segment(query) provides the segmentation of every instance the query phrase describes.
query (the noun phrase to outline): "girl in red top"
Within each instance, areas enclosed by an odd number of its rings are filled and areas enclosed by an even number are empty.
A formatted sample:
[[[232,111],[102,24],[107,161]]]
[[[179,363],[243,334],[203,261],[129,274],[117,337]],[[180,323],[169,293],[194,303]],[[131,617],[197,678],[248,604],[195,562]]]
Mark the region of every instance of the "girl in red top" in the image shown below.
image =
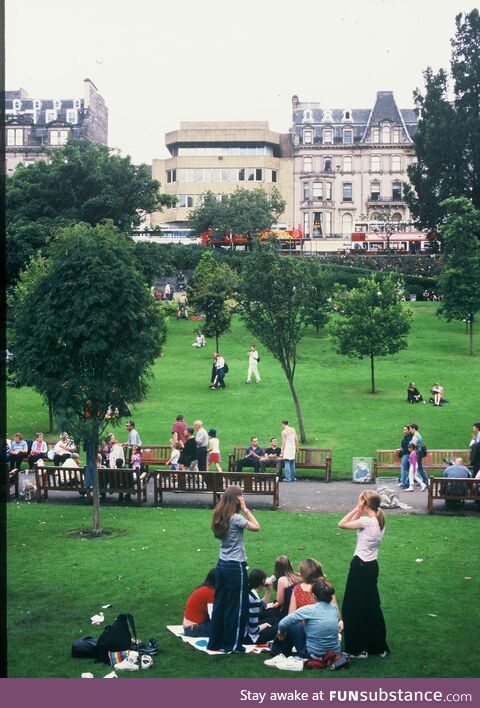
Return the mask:
[[[208,605],[212,605],[214,600],[215,576],[215,567],[208,574],[203,583],[192,592],[187,601],[184,612],[183,625],[185,636],[196,637],[208,637],[210,629],[210,618],[208,610]]]
[[[300,563],[299,568],[299,572],[304,581],[295,586],[291,596],[288,614],[291,614],[301,607],[311,604],[315,604],[317,601],[312,591],[313,584],[319,580],[326,581],[321,564],[315,558],[307,558]],[[339,631],[343,632],[343,622],[340,618],[339,625]],[[338,607],[335,595],[333,595],[331,603]]]

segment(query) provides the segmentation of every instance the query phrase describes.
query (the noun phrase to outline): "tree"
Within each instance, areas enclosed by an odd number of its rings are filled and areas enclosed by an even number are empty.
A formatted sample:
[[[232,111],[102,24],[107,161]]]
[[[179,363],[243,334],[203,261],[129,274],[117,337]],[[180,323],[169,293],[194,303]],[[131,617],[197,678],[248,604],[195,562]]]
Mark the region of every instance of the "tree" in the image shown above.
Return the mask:
[[[331,305],[331,299],[333,294],[334,284],[334,277],[331,269],[323,267],[316,258],[310,258],[302,262],[303,270],[302,277],[304,300],[304,310],[306,321],[315,328],[317,336],[320,330],[326,323],[330,317]]]
[[[190,212],[189,219],[189,225],[198,234],[210,228],[223,234],[230,232],[236,234],[241,234],[252,238],[258,232],[268,230],[284,211],[286,204],[277,189],[273,187],[271,196],[261,188],[247,189],[238,187],[232,194],[224,195],[220,202],[212,192],[206,192],[203,196],[203,204]]]
[[[450,198],[443,203],[443,207],[446,211],[447,217],[442,230],[444,245],[441,273],[438,280],[438,286],[443,295],[443,300],[438,313],[445,316],[447,320],[455,320],[466,321],[469,334],[469,343],[470,355],[474,355],[474,347],[473,328],[476,314],[480,308],[478,293],[480,289],[480,210],[475,208],[471,202],[465,198]]]
[[[359,287],[348,291],[344,288],[339,288],[335,296],[335,302],[339,304],[338,316],[330,323],[329,329],[338,353],[357,358],[369,357],[371,368],[371,392],[375,394],[375,374],[374,367],[375,357],[384,356],[396,353],[408,345],[407,337],[411,326],[411,312],[405,310],[401,302],[398,281],[392,276],[386,276],[381,280],[373,273],[369,278],[359,278]]]
[[[144,214],[161,209],[163,205],[172,203],[176,199],[159,193],[160,184],[152,179],[147,165],[134,166],[128,157],[122,157],[104,146],[83,139],[68,142],[64,147],[52,152],[48,162],[40,160],[27,167],[22,164],[6,181],[7,253],[7,271],[10,282],[14,282],[20,270],[25,267],[30,257],[42,249],[58,228],[77,222],[83,222],[93,225],[109,220],[122,231],[127,231],[140,224]]]
[[[219,351],[219,337],[230,329],[232,312],[227,308],[226,301],[235,295],[238,284],[238,277],[236,272],[225,263],[217,262],[210,250],[204,252],[195,269],[187,290],[187,296],[190,303],[199,311],[205,315],[205,320],[203,326],[203,332],[207,338],[216,338],[216,351]]]
[[[293,258],[281,256],[273,244],[267,243],[257,243],[252,254],[246,260],[242,271],[241,284],[241,316],[249,331],[268,349],[280,364],[288,381],[294,402],[298,421],[301,441],[307,443],[299,399],[294,384],[294,379],[297,362],[297,346],[305,332],[308,322],[304,306],[303,277],[302,263]]]
[[[449,100],[449,75],[443,68],[436,74],[429,66],[424,73],[425,89],[423,95],[418,89],[414,94],[415,105],[419,120],[414,140],[417,162],[407,167],[411,185],[406,185],[405,196],[413,215],[421,227],[435,233],[446,216],[442,202],[451,196],[471,198],[476,208],[480,208],[480,13],[475,9],[469,13],[456,15],[456,34],[452,41],[451,77],[453,81],[453,102]]]
[[[35,258],[21,276],[11,299],[14,314],[13,341],[16,362],[24,383],[33,387],[45,398],[51,400],[55,413],[67,412],[85,442],[87,456],[86,467],[87,482],[93,484],[94,498],[93,533],[100,534],[99,493],[96,469],[99,437],[109,404],[122,410],[126,402],[139,401],[146,393],[150,366],[158,355],[166,334],[163,320],[145,282],[135,266],[133,242],[110,223],[93,227],[83,223],[62,230],[51,245],[48,258]],[[40,326],[32,328],[32,317]]]

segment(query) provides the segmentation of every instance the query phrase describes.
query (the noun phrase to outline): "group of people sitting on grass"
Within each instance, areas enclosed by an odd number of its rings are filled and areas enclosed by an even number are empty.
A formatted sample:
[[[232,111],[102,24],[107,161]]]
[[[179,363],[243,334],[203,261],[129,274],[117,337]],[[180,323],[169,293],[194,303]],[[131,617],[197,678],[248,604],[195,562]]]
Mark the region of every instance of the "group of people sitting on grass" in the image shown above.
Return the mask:
[[[320,659],[328,652],[339,653],[344,632],[345,652],[354,658],[367,658],[369,653],[386,656],[389,652],[377,584],[378,571],[377,552],[383,538],[385,521],[380,506],[380,496],[373,491],[360,494],[356,507],[340,521],[339,528],[357,530],[358,539],[347,582],[341,613],[336,600],[335,589],[326,578],[320,562],[313,558],[303,559],[295,572],[289,558],[283,554],[276,559],[272,575],[268,578],[265,569],[257,568],[247,571],[247,560],[243,538],[245,530],[259,533],[260,525],[247,506],[240,487],[231,484],[214,510],[211,528],[220,545],[218,565],[209,572],[204,582],[191,593],[185,605],[183,623],[184,635],[192,637],[208,637],[208,649],[225,653],[245,653],[245,644],[266,645],[273,657],[265,662],[269,666],[290,670],[301,670],[305,659]]]
[[[441,406],[449,402],[444,397],[444,388],[438,383],[434,383],[430,391],[431,395],[429,402],[436,406]],[[412,404],[422,402],[425,404],[426,402],[414,382],[409,382],[407,389],[407,401]]]

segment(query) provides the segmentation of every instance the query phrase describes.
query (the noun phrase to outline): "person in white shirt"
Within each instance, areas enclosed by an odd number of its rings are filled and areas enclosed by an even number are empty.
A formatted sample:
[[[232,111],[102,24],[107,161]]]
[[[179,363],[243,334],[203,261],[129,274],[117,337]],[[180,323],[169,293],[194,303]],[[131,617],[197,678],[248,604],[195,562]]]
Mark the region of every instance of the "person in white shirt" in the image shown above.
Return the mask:
[[[342,613],[344,624],[345,650],[352,658],[367,658],[369,653],[385,657],[390,652],[386,639],[386,628],[377,585],[379,569],[377,559],[378,550],[384,536],[385,520],[383,512],[380,508],[380,496],[375,492],[360,493],[356,507],[341,520],[338,525],[342,529],[357,531],[357,545],[351,563],[343,600]]]
[[[249,349],[248,355],[248,365],[247,378],[246,383],[250,385],[252,374],[255,376],[255,382],[258,383],[261,381],[258,369],[258,363],[260,359],[259,355],[254,345],[252,344]]]
[[[212,428],[208,430],[209,441],[208,446],[209,457],[208,458],[208,469],[211,464],[215,464],[217,472],[222,472],[221,464],[220,451],[220,442],[217,437],[217,431]]]
[[[198,348],[203,348],[206,346],[206,342],[205,337],[199,330],[196,336],[196,340],[192,345],[193,347]]]

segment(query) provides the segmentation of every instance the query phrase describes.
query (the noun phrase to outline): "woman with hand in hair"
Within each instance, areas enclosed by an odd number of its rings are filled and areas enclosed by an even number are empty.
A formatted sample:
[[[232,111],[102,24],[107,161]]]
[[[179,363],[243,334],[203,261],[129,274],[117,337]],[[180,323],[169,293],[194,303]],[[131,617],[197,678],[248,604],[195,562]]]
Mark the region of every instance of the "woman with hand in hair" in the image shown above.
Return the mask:
[[[245,548],[243,538],[245,529],[256,532],[260,530],[260,525],[246,506],[241,487],[234,485],[229,485],[214,510],[211,527],[214,534],[221,542],[219,559],[216,567],[215,580],[215,591],[208,647],[209,650],[220,650],[226,653],[241,653],[245,651],[243,643],[248,615],[248,598],[249,588]]]

